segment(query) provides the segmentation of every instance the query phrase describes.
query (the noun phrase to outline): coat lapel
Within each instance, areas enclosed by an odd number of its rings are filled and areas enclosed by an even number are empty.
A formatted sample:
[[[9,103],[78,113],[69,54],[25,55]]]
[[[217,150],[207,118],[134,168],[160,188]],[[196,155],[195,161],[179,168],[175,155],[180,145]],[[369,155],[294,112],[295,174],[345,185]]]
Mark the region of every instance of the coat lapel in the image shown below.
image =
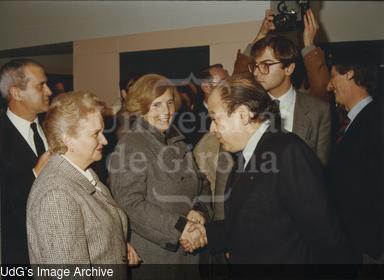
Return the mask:
[[[249,195],[257,186],[256,181],[257,181],[257,177],[260,171],[261,157],[262,154],[265,150],[265,141],[267,141],[268,136],[271,132],[270,131],[271,128],[268,129],[261,138],[258,144],[244,171],[240,173],[234,178],[231,189],[230,200],[230,205],[231,211],[238,211],[242,206],[245,200]]]

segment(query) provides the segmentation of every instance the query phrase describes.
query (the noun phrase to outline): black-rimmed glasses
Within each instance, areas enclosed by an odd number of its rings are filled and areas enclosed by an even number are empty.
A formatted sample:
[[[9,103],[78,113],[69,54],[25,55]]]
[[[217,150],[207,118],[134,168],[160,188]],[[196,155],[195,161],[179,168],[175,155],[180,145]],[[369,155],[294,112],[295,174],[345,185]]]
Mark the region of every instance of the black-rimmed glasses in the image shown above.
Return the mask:
[[[253,62],[248,64],[248,68],[251,73],[255,73],[253,72],[255,71],[257,67],[259,71],[262,74],[269,74],[269,68],[270,66],[282,63],[281,61],[276,61],[278,62],[273,62],[269,63],[265,62],[258,63],[258,64]]]

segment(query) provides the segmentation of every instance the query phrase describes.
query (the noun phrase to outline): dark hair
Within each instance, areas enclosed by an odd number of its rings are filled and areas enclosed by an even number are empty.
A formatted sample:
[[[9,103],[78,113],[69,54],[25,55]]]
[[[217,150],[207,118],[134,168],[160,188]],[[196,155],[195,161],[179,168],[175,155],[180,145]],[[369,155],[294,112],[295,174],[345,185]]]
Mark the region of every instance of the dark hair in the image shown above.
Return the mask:
[[[363,49],[358,49],[350,48],[336,51],[331,55],[330,64],[335,67],[336,71],[341,74],[344,74],[351,70],[353,71],[353,79],[357,85],[366,89],[370,94],[374,93],[377,86],[378,80],[378,70],[375,64],[373,56],[367,50]]]
[[[221,64],[213,64],[202,70],[195,75],[196,77],[197,78],[201,80],[210,80],[212,77],[210,70],[213,68],[223,68],[223,65]]]
[[[284,68],[289,66],[291,63],[295,63],[297,61],[298,53],[297,48],[293,42],[287,38],[280,35],[267,35],[267,36],[257,41],[253,46],[251,51],[252,56],[256,57],[262,53],[268,47],[272,49],[275,56],[279,61],[281,61]]]
[[[33,60],[29,59],[16,59],[8,62],[1,67],[0,72],[0,90],[5,98],[8,97],[9,90],[12,86],[16,86],[24,91],[26,89],[28,81],[25,74],[25,66],[32,65],[43,68],[39,63]]]
[[[222,100],[226,106],[228,115],[231,115],[239,106],[243,105],[247,106],[252,113],[254,113],[253,121],[263,122],[264,120],[275,118],[280,125],[279,107],[277,103],[273,101],[264,88],[251,76],[242,74],[234,75],[226,80],[225,83],[219,85],[213,90],[219,92]]]

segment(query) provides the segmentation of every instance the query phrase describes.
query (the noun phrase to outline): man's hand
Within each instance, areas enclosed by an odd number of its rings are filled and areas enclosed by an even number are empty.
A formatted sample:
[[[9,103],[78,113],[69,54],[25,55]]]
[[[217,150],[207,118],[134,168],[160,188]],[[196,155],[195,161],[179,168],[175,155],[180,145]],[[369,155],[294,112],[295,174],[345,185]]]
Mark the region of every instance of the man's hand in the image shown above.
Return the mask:
[[[36,177],[40,174],[42,170],[45,166],[49,159],[51,155],[48,151],[44,153],[39,157],[37,162],[34,168],[33,167],[34,174],[35,172]]]
[[[188,213],[186,218],[190,221],[194,222],[195,223],[205,224],[205,219],[201,213],[197,211],[193,210],[190,210],[189,213]]]
[[[180,238],[180,243],[185,251],[192,253],[195,250],[199,248],[203,247],[207,244],[208,244],[205,227],[201,224],[197,223],[188,222],[184,229],[184,230]]]
[[[314,39],[319,28],[319,26],[311,9],[308,9],[305,14],[304,17],[304,26],[303,39],[304,47],[306,47],[314,45]]]
[[[128,265],[130,266],[134,266],[139,265],[142,260],[135,250],[133,246],[129,243],[127,243],[127,247]]]
[[[273,22],[274,14],[272,10],[266,10],[265,13],[265,17],[263,21],[259,31],[256,37],[253,42],[254,43],[263,38],[267,35],[270,31],[275,30],[275,26]]]

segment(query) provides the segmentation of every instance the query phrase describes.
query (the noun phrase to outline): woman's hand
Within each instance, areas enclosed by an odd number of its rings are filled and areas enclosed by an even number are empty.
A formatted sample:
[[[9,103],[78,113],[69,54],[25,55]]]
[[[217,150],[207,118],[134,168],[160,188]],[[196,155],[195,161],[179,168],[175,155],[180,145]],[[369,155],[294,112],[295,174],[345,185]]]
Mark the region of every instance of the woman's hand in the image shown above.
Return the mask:
[[[142,261],[142,260],[138,254],[137,253],[133,246],[129,243],[127,243],[127,247],[128,263],[129,266],[135,266],[139,265]]]

